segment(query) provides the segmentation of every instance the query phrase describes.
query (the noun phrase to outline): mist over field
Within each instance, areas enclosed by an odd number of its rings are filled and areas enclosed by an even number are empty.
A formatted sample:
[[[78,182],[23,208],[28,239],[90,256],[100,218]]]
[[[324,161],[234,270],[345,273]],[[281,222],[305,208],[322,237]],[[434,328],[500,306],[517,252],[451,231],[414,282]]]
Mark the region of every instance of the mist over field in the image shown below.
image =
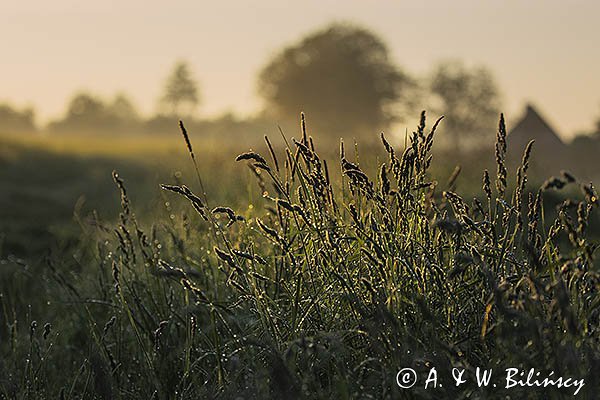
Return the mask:
[[[180,0],[168,6],[130,0],[118,4],[61,0],[51,4],[32,1],[1,6],[0,31],[7,57],[0,74],[0,399],[259,399],[562,398],[567,395],[592,400],[600,388],[600,290],[598,193],[594,184],[600,177],[600,98],[596,74],[600,61],[591,38],[599,35],[591,19],[600,9],[594,2],[440,2],[307,2],[301,6],[264,0],[251,5],[231,0],[212,5]],[[495,372],[490,382],[479,385],[477,367]],[[456,369],[465,370],[465,382],[456,381]]]

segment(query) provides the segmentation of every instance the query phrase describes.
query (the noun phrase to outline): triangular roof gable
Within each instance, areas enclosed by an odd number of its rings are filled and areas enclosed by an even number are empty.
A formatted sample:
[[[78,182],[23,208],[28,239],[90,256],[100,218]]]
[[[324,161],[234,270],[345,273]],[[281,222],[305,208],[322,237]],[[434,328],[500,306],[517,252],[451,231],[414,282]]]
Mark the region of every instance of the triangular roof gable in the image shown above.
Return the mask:
[[[523,148],[531,139],[535,140],[535,147],[545,151],[561,150],[565,145],[556,132],[540,115],[532,105],[528,104],[524,116],[514,127],[510,132],[508,138],[508,143],[518,147]]]

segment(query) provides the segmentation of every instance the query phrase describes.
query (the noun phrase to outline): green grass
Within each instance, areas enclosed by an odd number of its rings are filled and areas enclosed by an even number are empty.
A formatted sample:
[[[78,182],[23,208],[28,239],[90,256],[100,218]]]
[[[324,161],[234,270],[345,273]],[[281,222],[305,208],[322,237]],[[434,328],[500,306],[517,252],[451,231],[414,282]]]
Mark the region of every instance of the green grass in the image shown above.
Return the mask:
[[[2,295],[0,389],[5,398],[191,399],[208,398],[341,399],[388,398],[563,398],[573,391],[487,388],[469,385],[402,391],[396,384],[396,373],[405,366],[426,372],[433,365],[447,378],[453,366],[536,369],[586,379],[580,398],[593,398],[598,389],[597,373],[600,362],[600,282],[593,228],[598,201],[594,188],[565,174],[539,187],[527,185],[527,156],[515,177],[508,173],[505,160],[505,129],[501,121],[496,143],[496,163],[487,175],[467,170],[467,176],[479,176],[468,188],[480,187],[473,200],[456,192],[456,181],[438,178],[450,176],[447,165],[436,170],[431,155],[435,128],[426,128],[424,115],[403,153],[384,139],[380,150],[357,151],[346,143],[337,158],[322,157],[305,131],[300,139],[261,153],[253,152],[211,158],[203,147],[193,148],[197,166],[179,152],[161,159],[186,173],[154,175],[163,182],[162,188],[141,178],[157,164],[144,158],[135,167],[116,157],[102,161],[116,165],[114,177],[121,203],[119,216],[108,221],[92,217],[82,224],[77,244],[47,262],[46,268],[34,269],[13,260],[5,261]],[[74,169],[90,177],[83,161],[63,153],[63,175]],[[556,200],[557,185],[574,194],[570,200]],[[29,171],[39,186],[53,178]],[[105,184],[96,187],[101,205],[107,201]]]
[[[176,139],[176,130],[173,136],[148,136],[100,137],[91,135],[26,136],[0,136],[0,244],[0,256],[14,255],[21,258],[37,259],[52,250],[60,249],[75,244],[81,230],[77,218],[86,219],[94,209],[104,221],[115,221],[119,211],[118,197],[110,174],[115,168],[128,177],[138,216],[150,218],[164,200],[157,186],[175,175],[184,180],[193,177],[193,171],[189,171],[184,149]],[[229,202],[239,198],[247,198],[247,187],[240,187],[240,171],[224,161],[237,155],[237,149],[203,139],[199,156],[206,168],[220,169],[231,184],[227,189],[217,180],[206,180],[212,194]]]

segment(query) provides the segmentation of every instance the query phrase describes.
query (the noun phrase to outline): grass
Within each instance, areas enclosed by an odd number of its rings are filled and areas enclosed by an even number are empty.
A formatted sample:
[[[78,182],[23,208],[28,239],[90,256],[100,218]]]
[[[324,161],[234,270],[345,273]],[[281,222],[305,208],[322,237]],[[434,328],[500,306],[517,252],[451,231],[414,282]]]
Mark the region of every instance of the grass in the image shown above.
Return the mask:
[[[164,200],[157,189],[159,183],[176,176],[188,180],[188,169],[185,160],[185,151],[173,137],[136,136],[124,137],[73,135],[43,136],[0,136],[0,244],[0,256],[14,255],[21,258],[38,259],[52,249],[61,249],[75,242],[80,233],[80,227],[74,217],[85,220],[94,209],[103,220],[114,221],[118,215],[118,199],[111,176],[111,171],[116,168],[128,177],[138,216],[150,218]],[[225,158],[230,159],[237,154],[234,148],[217,144],[202,138],[202,150],[198,153],[207,168],[221,168],[233,188],[241,183],[239,170],[223,162]],[[226,201],[233,201],[237,198],[248,198],[247,186],[234,190],[224,188],[214,180],[208,179],[207,184],[212,194]]]
[[[221,160],[210,165],[183,130],[188,152],[194,155],[185,175],[164,176],[160,203],[142,217],[136,211],[142,199],[130,188],[127,174],[113,173],[121,204],[119,218],[109,223],[96,218],[83,225],[77,248],[70,255],[47,260],[48,267],[34,273],[16,265],[11,284],[2,287],[0,390],[5,398],[191,399],[206,398],[343,398],[562,398],[573,393],[565,390],[496,389],[467,385],[402,391],[396,383],[396,373],[404,366],[427,372],[432,365],[448,378],[453,366],[536,369],[586,379],[580,398],[592,398],[597,393],[600,358],[600,278],[595,254],[598,246],[590,232],[599,202],[594,187],[566,173],[536,187],[528,186],[529,149],[514,177],[506,164],[506,129],[500,120],[493,170],[482,172],[481,188],[472,201],[456,192],[456,177],[438,182],[432,178],[432,149],[437,123],[427,129],[425,115],[401,153],[382,136],[382,161],[342,143],[337,160],[322,157],[304,126],[299,141],[287,139],[282,149],[265,143],[265,153],[243,152],[226,168]],[[556,198],[555,191],[572,189],[572,198],[558,201],[555,211],[544,198]],[[35,299],[22,296],[33,281],[37,290]],[[221,193],[233,191],[230,203]]]
[[[2,138],[4,146],[26,148],[33,150],[39,150],[62,156],[74,156],[83,157],[90,156],[94,157],[129,158],[142,157],[150,153],[158,155],[167,156],[181,153],[181,146],[174,142],[170,136],[160,135],[125,135],[119,136],[88,134],[83,133],[79,134],[60,134],[3,135]],[[203,139],[203,145],[208,149],[214,149],[220,145]],[[9,150],[4,152],[10,154]]]

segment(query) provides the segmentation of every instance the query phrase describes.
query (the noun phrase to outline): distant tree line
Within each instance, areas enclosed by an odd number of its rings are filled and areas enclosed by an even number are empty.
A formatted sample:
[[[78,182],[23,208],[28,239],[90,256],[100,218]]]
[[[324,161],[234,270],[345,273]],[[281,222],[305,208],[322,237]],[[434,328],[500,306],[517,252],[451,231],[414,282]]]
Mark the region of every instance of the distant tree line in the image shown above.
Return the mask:
[[[257,78],[257,91],[263,101],[263,111],[254,117],[241,119],[229,113],[209,120],[195,117],[202,98],[200,89],[187,62],[179,60],[165,81],[157,113],[149,118],[142,118],[131,100],[124,94],[118,94],[112,99],[102,99],[90,93],[77,93],[69,102],[63,116],[49,123],[43,130],[55,133],[148,133],[171,132],[177,119],[185,119],[189,125],[203,131],[209,129],[221,135],[246,135],[256,128],[263,134],[265,128],[278,124],[296,134],[300,111],[306,112],[312,133],[323,139],[343,136],[360,137],[377,137],[379,131],[388,129],[394,122],[406,120],[425,108],[433,115],[446,115],[442,128],[448,145],[460,149],[466,145],[487,141],[494,136],[499,113],[502,107],[501,94],[492,73],[484,67],[469,67],[458,61],[446,61],[434,66],[429,74],[419,77],[412,76],[392,62],[386,44],[370,30],[353,25],[336,23],[310,34],[276,54],[266,63]],[[17,110],[6,104],[0,106],[0,132],[37,132],[33,109]],[[589,138],[600,139],[600,119],[595,129],[599,132]]]
[[[28,108],[20,110],[12,107],[8,104],[0,104],[0,132],[14,132],[19,133],[24,132],[29,133],[38,131],[36,126],[34,110],[32,108]]]

